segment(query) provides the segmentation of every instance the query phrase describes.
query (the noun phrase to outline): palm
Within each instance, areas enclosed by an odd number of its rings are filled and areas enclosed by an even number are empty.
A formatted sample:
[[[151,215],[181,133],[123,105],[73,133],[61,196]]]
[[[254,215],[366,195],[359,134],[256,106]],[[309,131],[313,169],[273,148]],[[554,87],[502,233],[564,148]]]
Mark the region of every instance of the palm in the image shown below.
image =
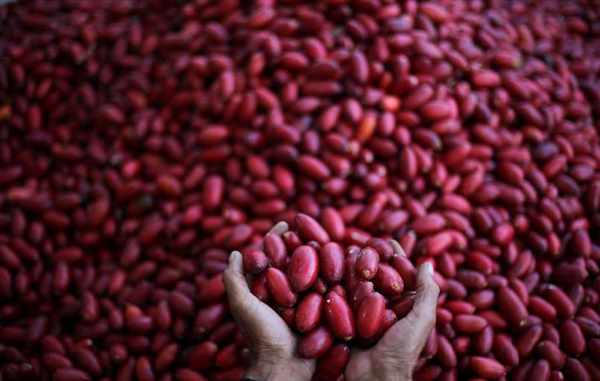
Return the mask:
[[[298,339],[285,322],[272,308],[249,293],[244,300],[244,308],[241,309],[233,307],[232,311],[253,353],[257,353],[264,358],[272,359],[271,360],[279,359],[285,362],[293,362],[297,364],[300,371],[305,371],[311,375],[315,367],[315,360],[309,359],[303,359],[296,355],[296,351]]]
[[[378,369],[375,365],[377,361],[374,356],[374,349],[365,350],[353,349],[350,359],[346,367],[345,375],[348,380],[366,380],[370,378],[374,375],[374,370]]]
[[[264,303],[259,301],[256,311],[256,316],[261,316],[262,324],[260,324],[258,329],[261,341],[258,345],[262,345],[262,349],[263,353],[273,353],[274,356],[281,356],[285,359],[294,359],[299,362],[308,369],[314,369],[315,360],[299,358],[296,353],[298,338],[291,330],[282,318],[270,307]]]
[[[412,372],[417,363],[418,358],[435,324],[436,306],[439,293],[439,288],[433,278],[433,268],[426,263],[419,268],[416,281],[417,290],[413,308],[408,315],[393,325],[373,348],[366,350],[354,350],[346,367],[345,379],[349,381],[361,380],[412,380]],[[391,243],[394,248],[394,252],[406,256],[399,243],[392,239]]]
[[[314,371],[316,364],[315,360],[302,359],[296,353],[298,340],[283,319],[269,306],[261,301],[251,293],[245,275],[244,277],[242,258],[239,252],[232,253],[233,258],[223,276],[223,281],[226,288],[231,312],[240,328],[257,363],[263,362],[269,364],[285,364],[287,370],[291,369],[298,374],[311,375]],[[269,233],[280,235],[288,230],[287,223],[279,223]]]
[[[248,332],[243,332],[250,344],[258,346],[256,349],[282,354],[290,354],[294,353],[297,339],[285,322],[272,308],[255,298],[251,298],[249,303],[248,312],[239,320],[244,320],[246,324],[240,324],[241,327],[252,327],[252,330]]]
[[[410,319],[405,318],[394,324],[375,346],[367,350],[362,350],[354,349],[346,368],[346,376],[347,380],[387,379],[387,375],[392,374],[397,374],[403,370],[411,367],[414,355],[410,332],[414,332],[414,328]]]

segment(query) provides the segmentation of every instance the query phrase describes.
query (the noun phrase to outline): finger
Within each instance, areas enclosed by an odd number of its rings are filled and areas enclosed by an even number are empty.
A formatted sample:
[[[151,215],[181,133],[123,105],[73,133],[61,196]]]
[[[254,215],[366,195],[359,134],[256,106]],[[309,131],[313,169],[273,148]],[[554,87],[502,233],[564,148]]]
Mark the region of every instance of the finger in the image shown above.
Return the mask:
[[[439,291],[439,287],[433,277],[433,268],[430,262],[425,262],[420,266],[418,270],[416,283],[417,287],[415,300],[413,308],[406,318],[412,327],[417,331],[419,336],[426,340],[435,323],[437,302]]]
[[[293,335],[288,326],[278,314],[269,306],[260,301],[250,290],[249,284],[244,275],[243,256],[239,251],[234,251],[230,254],[228,266],[223,274],[223,280],[231,312],[243,335],[246,339],[250,348],[255,348],[261,342],[269,343],[279,341],[282,334],[288,342],[293,340]],[[287,222],[278,222],[267,234],[283,235],[289,228]],[[261,251],[264,247],[262,241],[258,246]]]
[[[270,230],[268,234],[275,234],[280,236],[282,235],[289,230],[289,227],[287,223],[283,221],[280,221]]]
[[[272,234],[281,236],[290,229],[287,223],[283,221],[279,221],[267,234],[267,235]],[[258,249],[263,250],[264,250],[264,241],[261,241],[258,245]]]
[[[416,283],[417,288],[413,308],[407,316],[396,323],[385,333],[384,340],[387,336],[389,344],[395,345],[400,342],[405,346],[411,347],[415,351],[419,351],[425,343],[435,323],[437,302],[437,298],[439,293],[439,288],[433,277],[433,269],[430,262],[426,262],[419,267]],[[409,336],[406,332],[410,332]]]
[[[223,274],[223,281],[229,302],[233,306],[244,306],[249,299],[254,297],[249,288],[243,272],[243,260],[242,255],[239,251],[234,251],[230,254],[229,263]]]
[[[392,245],[394,254],[399,254],[405,257],[407,257],[406,254],[400,244],[395,240],[390,240],[390,244]]]
[[[281,319],[274,310],[261,302],[250,290],[243,273],[243,261],[242,254],[237,251],[233,251],[230,255],[229,263],[227,268],[223,274],[223,280],[231,312],[235,320],[249,344],[251,348],[266,337],[269,337],[269,330],[273,329],[272,325],[265,324],[266,321],[277,321]],[[279,325],[287,328],[287,325],[281,320]]]

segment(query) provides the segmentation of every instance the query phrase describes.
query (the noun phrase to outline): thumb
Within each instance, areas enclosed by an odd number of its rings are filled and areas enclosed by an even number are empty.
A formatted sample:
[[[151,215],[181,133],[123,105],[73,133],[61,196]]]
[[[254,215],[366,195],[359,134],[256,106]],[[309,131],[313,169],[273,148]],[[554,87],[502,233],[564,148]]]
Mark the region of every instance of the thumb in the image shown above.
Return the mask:
[[[253,297],[243,273],[243,259],[242,254],[238,251],[234,251],[230,254],[228,267],[226,269],[223,274],[223,281],[229,302],[232,308],[236,309],[245,305],[245,303]]]
[[[381,343],[377,345],[385,349],[385,351],[390,352],[389,348],[394,348],[391,352],[415,357],[415,361],[425,344],[435,324],[436,315],[437,299],[439,292],[439,288],[433,277],[433,268],[430,262],[426,262],[418,268],[416,283],[417,289],[414,303],[412,309],[408,315],[397,322],[389,329],[383,337]]]
[[[433,277],[433,268],[431,263],[425,262],[419,267],[417,275],[416,284],[417,288],[415,302],[412,310],[406,317],[417,334],[426,340],[435,323],[436,316],[437,300],[439,293],[439,287]]]
[[[396,240],[389,240],[390,244],[392,245],[393,251],[395,254],[399,254],[405,257],[407,257],[407,256],[402,247]]]

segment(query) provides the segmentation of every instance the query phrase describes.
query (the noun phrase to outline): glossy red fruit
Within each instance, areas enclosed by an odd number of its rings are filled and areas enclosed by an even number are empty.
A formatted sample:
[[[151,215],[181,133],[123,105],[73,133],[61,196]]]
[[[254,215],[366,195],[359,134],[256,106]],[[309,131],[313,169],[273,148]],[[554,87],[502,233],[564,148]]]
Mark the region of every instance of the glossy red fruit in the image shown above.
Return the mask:
[[[339,295],[343,298],[347,300],[347,293],[345,289],[342,285],[338,284],[336,284],[330,288],[330,291],[335,293]]]
[[[379,326],[375,335],[371,339],[375,342],[380,339],[384,335],[385,335],[388,330],[392,328],[392,327],[398,320],[396,315],[391,309],[385,309],[382,320]]]
[[[575,313],[576,308],[574,304],[565,292],[561,289],[551,284],[546,291],[546,299],[555,307],[557,312],[560,317],[565,318],[571,318]]]
[[[343,238],[346,232],[346,228],[343,220],[339,212],[335,209],[331,207],[328,207],[323,210],[321,217],[321,222],[323,227],[329,234],[334,241],[340,242]]]
[[[384,315],[386,302],[384,297],[378,293],[373,293],[363,298],[363,299],[358,310],[356,323],[357,327],[357,331],[360,336],[366,339],[370,338],[375,335],[380,325]]]
[[[569,319],[562,322],[560,326],[560,333],[561,343],[564,348],[568,354],[573,356],[580,355],[585,351],[586,347],[586,343],[585,338],[578,324],[574,321]]]
[[[398,297],[392,299],[389,304],[389,308],[393,310],[399,320],[405,317],[409,314],[413,307],[416,296],[416,293],[409,293],[409,294]]]
[[[193,369],[199,371],[205,371],[209,369],[213,365],[214,359],[218,350],[218,346],[214,343],[210,341],[206,341],[201,343],[195,347],[190,354],[189,362],[188,366]]]
[[[356,271],[359,277],[367,280],[371,280],[375,277],[378,270],[379,264],[379,254],[373,249],[369,247],[365,247],[359,252],[358,257],[356,263]]]
[[[416,290],[416,281],[417,271],[415,267],[410,260],[406,257],[400,254],[394,254],[391,258],[390,264],[401,276],[407,289],[412,290]]]
[[[244,270],[248,273],[253,274],[257,274],[265,270],[268,264],[268,259],[264,252],[260,250],[256,249],[248,249],[243,251],[243,256]]]
[[[314,358],[318,358],[324,355],[332,345],[334,338],[330,330],[325,326],[320,326],[302,337],[298,346],[298,352],[301,357],[310,359]]]
[[[294,328],[296,325],[295,321],[296,319],[296,309],[292,307],[283,308],[279,307],[277,311],[286,324],[291,328]]]
[[[497,359],[505,365],[509,367],[513,367],[519,364],[519,354],[517,349],[514,345],[510,337],[504,334],[496,334],[494,338],[492,349],[493,353]]]
[[[491,358],[482,357],[478,356],[474,356],[470,358],[470,366],[473,372],[479,376],[486,379],[496,379],[501,377],[506,374],[506,370],[504,366],[497,361]]]
[[[298,213],[295,219],[296,227],[298,231],[299,235],[307,241],[313,240],[317,242],[321,245],[324,245],[331,240],[330,239],[329,235],[325,229],[313,218],[307,215],[302,213]]]
[[[378,270],[376,275],[373,280],[376,290],[388,296],[393,296],[401,294],[404,288],[404,284],[403,280],[398,272],[394,268],[387,264],[381,263]]]
[[[303,245],[295,249],[286,270],[286,273],[294,290],[301,292],[309,289],[313,285],[317,278],[319,271],[319,262],[317,253],[314,248],[307,245]]]
[[[550,366],[554,369],[560,369],[563,367],[565,360],[565,355],[559,347],[558,345],[551,341],[547,340],[543,340],[537,345],[536,351],[540,358],[547,360]]]
[[[321,275],[324,280],[330,283],[337,283],[343,279],[345,267],[345,257],[342,246],[334,242],[329,242],[321,247],[319,250],[320,270]]]
[[[269,260],[271,266],[283,270],[287,262],[287,249],[283,240],[279,235],[273,234],[268,234],[265,238],[263,243],[264,247],[264,251],[266,255]]]
[[[350,348],[345,344],[339,343],[332,346],[318,362],[315,374],[316,380],[321,381],[336,381],[344,371],[350,357]]]
[[[325,300],[324,311],[325,317],[334,335],[339,338],[348,341],[354,337],[356,330],[356,325],[354,316],[346,300],[335,292],[329,292]]]
[[[344,284],[346,289],[352,290],[361,279],[358,276],[356,270],[356,262],[358,255],[358,251],[354,251],[347,254],[345,261],[344,280]]]
[[[376,250],[379,255],[381,262],[385,262],[389,261],[394,254],[392,245],[387,241],[383,239],[379,238],[372,238],[367,242],[367,246],[372,248]]]
[[[293,306],[297,300],[297,294],[293,290],[290,282],[285,273],[275,268],[268,268],[266,274],[268,287],[273,297],[278,304],[282,306]]]
[[[321,314],[323,309],[323,295],[316,293],[311,293],[303,298],[298,305],[296,313],[296,326],[299,332],[309,332],[317,326],[321,318]]]
[[[481,332],[488,324],[484,318],[474,315],[461,314],[456,316],[455,317],[452,323],[457,331],[472,334]]]
[[[372,282],[364,280],[361,280],[352,290],[350,294],[349,303],[353,311],[357,311],[363,299],[374,292],[374,287]]]
[[[254,277],[251,288],[252,293],[261,301],[267,303],[271,297],[271,293],[268,287],[267,278],[267,272],[264,272]]]
[[[545,320],[552,320],[556,317],[557,313],[555,307],[544,299],[540,297],[536,296],[531,296],[529,302],[528,308],[531,313]]]
[[[497,301],[501,314],[511,323],[518,326],[523,325],[529,315],[526,307],[513,290],[508,287],[501,287],[497,294]]]

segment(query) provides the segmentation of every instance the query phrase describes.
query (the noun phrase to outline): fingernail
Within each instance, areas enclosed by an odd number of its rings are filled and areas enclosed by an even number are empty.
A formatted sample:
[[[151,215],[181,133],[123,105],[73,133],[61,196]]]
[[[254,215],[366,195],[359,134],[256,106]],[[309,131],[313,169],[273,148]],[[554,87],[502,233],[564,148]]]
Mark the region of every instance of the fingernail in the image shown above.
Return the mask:
[[[394,253],[395,254],[403,256],[406,256],[401,247],[399,243],[395,240],[392,239],[388,242],[392,245]],[[400,249],[398,250],[397,251],[397,246]]]
[[[241,253],[237,251],[233,251],[230,255],[229,259],[229,263],[232,263],[235,259],[234,257],[238,255],[241,255]]]
[[[433,267],[431,263],[430,262],[426,262],[424,263],[425,269],[429,274],[431,276],[433,276]]]

